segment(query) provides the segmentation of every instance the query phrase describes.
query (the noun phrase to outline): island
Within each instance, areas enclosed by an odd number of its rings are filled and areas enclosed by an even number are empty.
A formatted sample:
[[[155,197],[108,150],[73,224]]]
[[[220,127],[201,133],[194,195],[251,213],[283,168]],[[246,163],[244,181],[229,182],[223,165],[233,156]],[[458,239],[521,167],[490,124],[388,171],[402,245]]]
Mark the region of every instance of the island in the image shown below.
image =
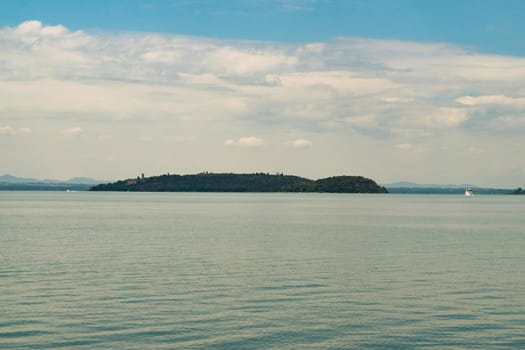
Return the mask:
[[[317,180],[313,180],[293,175],[258,173],[245,174],[204,172],[199,174],[185,175],[164,174],[159,176],[145,177],[143,175],[138,177],[105,184],[101,184],[91,187],[89,191],[119,191],[142,192],[314,192],[337,193],[388,193],[387,189],[379,185],[373,180],[360,176],[335,176]]]

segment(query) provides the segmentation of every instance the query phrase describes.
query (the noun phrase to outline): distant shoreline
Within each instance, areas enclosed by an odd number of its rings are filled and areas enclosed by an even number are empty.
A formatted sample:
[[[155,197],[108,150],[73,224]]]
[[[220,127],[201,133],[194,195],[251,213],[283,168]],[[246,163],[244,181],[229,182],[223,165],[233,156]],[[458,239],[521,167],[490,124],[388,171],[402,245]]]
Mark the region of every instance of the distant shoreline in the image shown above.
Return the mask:
[[[327,179],[313,180],[297,176],[280,174],[271,175],[267,173],[239,174],[229,173],[201,173],[193,175],[162,175],[141,179],[141,177],[117,181],[112,183],[103,183],[89,178],[77,178],[86,181],[85,183],[77,183],[64,181],[27,179],[6,175],[0,177],[0,191],[84,191],[119,191],[184,192],[251,192],[255,193],[264,192],[286,192],[371,193],[420,194],[463,195],[465,189],[459,185],[422,185],[413,183],[379,184],[372,180],[359,176],[335,176]],[[474,194],[479,195],[524,195],[525,191],[521,188],[514,189],[506,188],[492,188],[473,186]],[[162,183],[166,185],[166,176],[180,181],[177,189],[169,186],[157,186]],[[207,176],[211,181],[206,186],[198,181],[187,181],[185,185],[180,180],[193,180],[197,177],[202,180]],[[361,180],[368,183],[369,188],[359,188],[351,187]],[[224,182],[219,186],[211,186],[216,179],[221,177],[225,180],[229,178],[229,183]],[[135,183],[139,186],[128,186]],[[122,187],[124,181],[126,186]]]
[[[396,194],[425,194],[464,195],[466,189],[456,187],[450,188],[452,187],[387,187],[389,193]],[[514,194],[515,189],[488,188],[474,187],[472,192],[476,195],[505,195]]]

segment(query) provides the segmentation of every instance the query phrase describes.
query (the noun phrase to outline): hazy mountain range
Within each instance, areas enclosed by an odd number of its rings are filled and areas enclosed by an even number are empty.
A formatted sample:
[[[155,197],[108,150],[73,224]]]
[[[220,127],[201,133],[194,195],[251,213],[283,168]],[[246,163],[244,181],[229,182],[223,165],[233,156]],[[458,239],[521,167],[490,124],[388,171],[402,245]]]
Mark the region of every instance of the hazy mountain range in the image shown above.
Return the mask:
[[[512,192],[512,189],[506,188],[488,188],[470,184],[446,184],[442,185],[438,184],[421,184],[410,182],[397,182],[389,184],[382,184],[390,193],[399,194],[463,194],[467,186],[471,187],[474,191],[475,194],[508,194]]]
[[[382,184],[384,187],[389,188],[455,188],[465,188],[468,186],[474,187],[478,187],[478,186],[470,184],[420,184],[412,182],[397,182],[393,183],[387,184]]]
[[[84,177],[77,177],[66,180],[42,179],[29,178],[17,177],[9,174],[5,174],[0,176],[0,183],[9,184],[72,184],[93,185],[101,184],[109,181],[102,181]]]

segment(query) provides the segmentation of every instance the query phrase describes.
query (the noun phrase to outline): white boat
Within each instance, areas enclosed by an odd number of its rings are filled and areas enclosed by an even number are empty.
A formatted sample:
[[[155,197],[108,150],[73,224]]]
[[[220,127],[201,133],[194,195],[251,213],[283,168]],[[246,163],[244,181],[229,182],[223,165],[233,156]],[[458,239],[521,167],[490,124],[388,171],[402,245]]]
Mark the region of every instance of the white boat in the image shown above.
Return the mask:
[[[471,187],[469,186],[468,186],[465,191],[465,196],[471,196],[473,195],[473,191]]]

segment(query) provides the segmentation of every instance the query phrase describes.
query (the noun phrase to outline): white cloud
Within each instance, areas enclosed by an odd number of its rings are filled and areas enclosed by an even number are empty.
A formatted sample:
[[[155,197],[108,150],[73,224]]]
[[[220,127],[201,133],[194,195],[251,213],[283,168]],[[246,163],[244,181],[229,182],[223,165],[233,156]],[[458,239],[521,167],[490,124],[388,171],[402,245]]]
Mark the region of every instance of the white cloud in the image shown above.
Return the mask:
[[[0,135],[14,136],[19,135],[29,134],[33,131],[32,130],[28,128],[19,128],[8,126],[0,126]]]
[[[18,35],[35,35],[40,34],[40,33],[42,29],[42,24],[40,21],[34,20],[30,20],[22,23],[16,27],[15,32]]]
[[[479,96],[475,97],[471,96],[463,96],[456,99],[459,104],[469,106],[494,105],[501,105],[514,106],[525,107],[525,97],[514,98],[503,95],[487,95],[485,96]]]
[[[378,92],[385,91],[399,87],[395,82],[385,79],[374,77],[361,76],[351,71],[334,71],[316,72],[298,73],[283,75],[280,79],[284,87],[297,88],[303,89],[307,88],[326,89],[333,89],[334,92],[340,93],[344,93],[352,95],[359,95]]]
[[[174,64],[180,61],[183,57],[183,53],[179,51],[175,50],[157,50],[155,51],[147,52],[141,56],[146,62],[154,62],[168,64]]]
[[[43,28],[42,29],[41,34],[44,36],[57,37],[66,34],[68,31],[68,29],[62,25],[57,25],[55,26],[47,26]]]
[[[230,139],[226,140],[224,144],[227,146],[244,147],[249,148],[260,147],[264,145],[265,143],[264,139],[255,137],[254,136],[250,136],[248,137],[242,137],[237,140]]]
[[[246,50],[229,46],[224,46],[211,50],[206,56],[202,64],[222,74],[244,75],[248,74],[264,72],[271,72],[291,68],[297,64],[297,58],[289,55],[283,52],[275,51],[271,49],[252,49]]]
[[[62,133],[63,135],[72,136],[80,136],[84,131],[82,128],[78,127],[73,127],[62,130],[61,134]]]
[[[387,103],[392,104],[409,103],[413,101],[413,98],[400,97],[386,96],[384,97],[382,97],[381,100]]]
[[[312,147],[313,145],[312,141],[304,139],[297,139],[290,142],[289,141],[289,145],[293,148],[298,149],[304,149]]]

